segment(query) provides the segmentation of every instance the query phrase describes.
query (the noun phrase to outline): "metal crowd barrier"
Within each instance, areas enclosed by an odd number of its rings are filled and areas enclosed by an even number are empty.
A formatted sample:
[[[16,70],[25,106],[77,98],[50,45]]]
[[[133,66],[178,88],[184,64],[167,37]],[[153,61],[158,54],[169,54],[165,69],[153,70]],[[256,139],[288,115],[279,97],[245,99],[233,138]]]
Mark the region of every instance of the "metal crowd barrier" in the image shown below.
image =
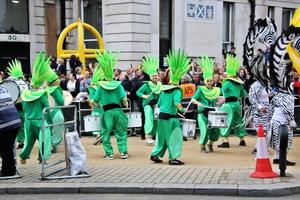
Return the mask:
[[[22,178],[22,176],[20,172],[17,167],[17,155],[16,144],[14,144],[14,155],[16,166],[16,175],[10,176],[8,176],[0,177],[0,180],[4,180],[17,179]],[[0,162],[0,163],[2,166],[2,162]]]
[[[90,177],[91,176],[87,173],[85,174],[71,175],[69,157],[68,146],[66,138],[66,134],[70,131],[68,130],[76,131],[77,121],[77,111],[76,106],[72,105],[68,106],[57,106],[49,108],[44,108],[42,114],[42,148],[41,146],[42,151],[41,155],[42,161],[42,165],[41,180],[65,179]],[[62,126],[60,125],[64,125],[65,129],[63,134],[64,152],[64,158],[57,161],[51,164],[47,164],[45,161],[44,152],[45,154],[45,129],[48,128],[56,126]],[[61,109],[64,114],[63,110],[68,109],[72,109],[74,110],[73,114],[74,114],[73,120],[68,120],[68,119],[63,122],[49,125],[45,125],[46,116],[50,111],[56,109]],[[54,168],[57,168],[58,165],[62,164],[65,163],[65,167],[59,167],[59,169],[55,169],[51,172],[47,174],[46,170],[50,170]],[[56,176],[55,175],[64,171],[65,171],[64,175],[60,175]]]

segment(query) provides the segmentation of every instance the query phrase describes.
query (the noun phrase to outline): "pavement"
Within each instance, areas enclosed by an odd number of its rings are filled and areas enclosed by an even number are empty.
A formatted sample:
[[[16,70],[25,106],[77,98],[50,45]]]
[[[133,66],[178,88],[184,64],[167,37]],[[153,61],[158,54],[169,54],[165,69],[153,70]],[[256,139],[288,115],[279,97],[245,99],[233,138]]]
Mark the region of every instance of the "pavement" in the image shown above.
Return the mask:
[[[180,159],[187,164],[183,166],[169,166],[166,154],[162,164],[155,164],[150,161],[149,157],[152,147],[146,146],[144,142],[137,137],[130,137],[128,141],[129,151],[130,156],[128,160],[121,160],[117,151],[115,153],[114,160],[107,160],[103,159],[104,153],[101,145],[93,146],[95,138],[83,137],[81,140],[84,146],[88,156],[87,165],[87,171],[91,176],[87,178],[57,179],[53,180],[40,180],[41,167],[37,162],[37,147],[33,150],[31,160],[25,165],[17,165],[23,177],[19,179],[4,180],[0,180],[0,194],[24,194],[91,193],[118,193],[167,194],[210,195],[243,196],[255,197],[260,196],[282,196],[300,193],[300,137],[295,137],[293,147],[288,156],[289,160],[297,162],[296,166],[286,168],[288,176],[283,178],[263,179],[258,179],[250,178],[250,174],[254,171],[255,165],[255,157],[250,153],[255,145],[256,139],[253,137],[246,137],[247,147],[238,147],[239,140],[234,137],[230,138],[231,149],[221,149],[216,147],[218,141],[215,146],[215,152],[209,154],[200,152],[200,147],[197,141],[190,139],[184,143],[183,155]],[[49,165],[60,159],[63,159],[63,149],[61,146],[58,151],[48,162]],[[47,173],[64,166],[64,164],[47,169]],[[272,165],[274,171],[279,172],[278,165]],[[116,149],[115,139],[113,137],[112,141],[113,147]],[[56,176],[64,175],[65,171],[57,173]],[[272,159],[272,150],[269,155]]]

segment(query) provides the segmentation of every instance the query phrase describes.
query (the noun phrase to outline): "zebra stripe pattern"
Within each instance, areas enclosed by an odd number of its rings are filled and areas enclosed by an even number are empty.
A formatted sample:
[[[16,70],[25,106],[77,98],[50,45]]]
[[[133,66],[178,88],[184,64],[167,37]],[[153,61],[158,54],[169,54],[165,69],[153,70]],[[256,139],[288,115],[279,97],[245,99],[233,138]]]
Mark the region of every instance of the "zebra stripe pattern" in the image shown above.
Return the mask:
[[[265,19],[259,19],[255,22],[254,26],[250,27],[244,44],[243,45],[243,64],[247,67],[249,72],[251,72],[250,65],[251,60],[253,59],[254,53],[254,44],[255,44],[257,38],[259,42],[271,45],[275,43],[277,36],[276,29],[277,29],[276,25],[272,19],[267,18]]]

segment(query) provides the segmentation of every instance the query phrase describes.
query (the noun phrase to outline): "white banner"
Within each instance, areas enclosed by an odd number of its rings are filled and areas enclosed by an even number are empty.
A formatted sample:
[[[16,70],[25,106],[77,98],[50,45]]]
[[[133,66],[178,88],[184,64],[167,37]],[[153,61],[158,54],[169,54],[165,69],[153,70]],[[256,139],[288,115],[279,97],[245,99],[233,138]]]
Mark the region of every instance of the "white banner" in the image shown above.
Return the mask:
[[[198,20],[214,21],[216,17],[216,7],[214,3],[215,2],[204,0],[186,0],[185,7],[186,15],[185,15],[187,20]]]
[[[0,42],[30,42],[30,35],[22,34],[0,34]]]

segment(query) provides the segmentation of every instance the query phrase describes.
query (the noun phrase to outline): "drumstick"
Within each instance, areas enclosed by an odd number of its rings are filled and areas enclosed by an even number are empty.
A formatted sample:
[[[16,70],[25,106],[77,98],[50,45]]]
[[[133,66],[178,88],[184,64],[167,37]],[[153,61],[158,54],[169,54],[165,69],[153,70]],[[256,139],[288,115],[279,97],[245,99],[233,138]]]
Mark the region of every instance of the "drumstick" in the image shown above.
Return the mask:
[[[183,118],[187,118],[185,116],[180,114],[179,112],[178,115]]]
[[[191,100],[186,108],[186,112],[187,111],[192,102],[192,100]]]

